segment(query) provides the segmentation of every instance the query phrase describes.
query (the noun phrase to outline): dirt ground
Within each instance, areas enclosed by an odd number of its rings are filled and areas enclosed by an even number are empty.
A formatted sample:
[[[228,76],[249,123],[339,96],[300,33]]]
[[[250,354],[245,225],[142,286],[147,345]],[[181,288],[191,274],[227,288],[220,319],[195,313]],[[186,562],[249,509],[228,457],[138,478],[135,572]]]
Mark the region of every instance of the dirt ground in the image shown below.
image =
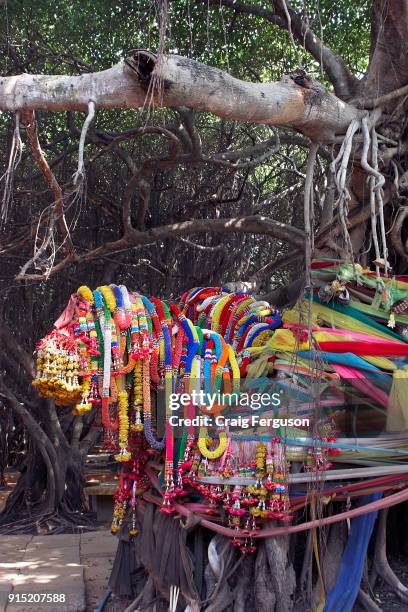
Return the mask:
[[[378,580],[373,593],[370,594],[380,608],[384,612],[394,612],[397,610],[408,610],[408,604],[402,603],[387,585]],[[402,584],[408,586],[408,556],[397,556],[389,558],[390,565]],[[363,612],[364,608],[357,604],[356,604],[352,612]]]
[[[88,535],[86,533],[81,535],[81,562],[84,567],[84,575],[86,606],[86,611],[93,612],[97,610],[100,602],[108,589],[108,582],[112,567],[116,551],[117,543],[117,538],[111,535],[108,529],[105,528],[100,531],[100,537],[94,531]]]

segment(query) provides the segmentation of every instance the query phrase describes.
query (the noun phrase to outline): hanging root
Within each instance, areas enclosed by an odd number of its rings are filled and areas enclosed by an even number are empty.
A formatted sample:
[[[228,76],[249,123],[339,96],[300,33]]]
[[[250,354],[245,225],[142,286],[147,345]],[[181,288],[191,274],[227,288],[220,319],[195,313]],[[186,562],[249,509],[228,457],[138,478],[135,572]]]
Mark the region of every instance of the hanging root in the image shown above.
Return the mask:
[[[337,156],[331,165],[331,169],[336,187],[338,192],[338,198],[336,202],[343,231],[343,235],[346,251],[350,260],[354,261],[353,249],[347,225],[348,203],[351,198],[349,191],[346,184],[347,178],[347,170],[353,143],[353,139],[360,126],[360,120],[354,119],[350,124],[343,141]]]
[[[39,247],[37,247],[43,214],[41,214],[38,222],[34,244],[34,255],[21,268],[17,278],[22,279],[26,275],[28,270],[33,266],[38,270],[51,270],[54,264],[56,252],[54,235],[55,229],[55,219],[52,214],[48,214],[48,224],[45,228],[45,234]],[[48,257],[46,254],[49,249],[51,249],[51,253]]]
[[[378,577],[382,578],[392,589],[402,602],[408,603],[408,588],[400,582],[400,581],[393,571],[388,562],[386,550],[386,527],[388,512],[388,508],[387,508],[380,511],[379,515],[376,539],[374,557],[374,562],[373,567],[374,573],[371,585],[373,588],[376,578]]]
[[[380,260],[382,255],[384,262],[385,275],[388,273],[388,254],[383,209],[383,195],[382,188],[385,182],[385,177],[378,171],[378,141],[376,131],[374,125],[371,129],[371,134],[368,123],[368,118],[364,117],[362,121],[363,145],[361,160],[362,168],[366,171],[369,176],[371,219],[371,224],[372,236],[375,252],[376,261]],[[377,230],[377,213],[379,217],[382,248],[380,249]],[[380,276],[379,266],[376,262],[376,271],[378,280]],[[368,153],[370,149],[371,165],[368,161]]]
[[[23,117],[33,156],[37,163],[44,178],[52,190],[55,200],[52,206],[52,215],[59,228],[60,233],[63,241],[63,247],[66,252],[73,255],[74,248],[66,221],[64,211],[63,195],[62,190],[44,155],[39,142],[38,135],[37,122],[34,113],[27,112]]]
[[[287,21],[287,29],[291,43],[296,54],[297,54],[297,48],[294,39],[292,29],[291,18],[286,2],[286,0],[281,0],[282,7]]]
[[[89,127],[95,115],[95,103],[93,100],[89,100],[88,105],[88,113],[83,125],[80,138],[79,144],[78,163],[78,167],[76,171],[73,176],[73,180],[74,186],[76,186],[80,189],[85,179],[84,152],[85,141]]]
[[[375,181],[374,177],[370,176],[368,180],[369,180],[370,192],[370,207],[371,229],[371,234],[372,240],[374,247],[376,262],[380,260],[380,251],[377,232],[376,208],[375,201]],[[380,272],[379,264],[376,263],[376,272],[378,287],[376,288],[380,289],[381,285]]]
[[[354,263],[353,249],[347,225],[348,205],[351,198],[347,185],[347,170],[351,154],[354,136],[361,127],[363,142],[361,157],[361,166],[367,172],[370,191],[371,223],[372,238],[375,251],[377,278],[380,279],[379,261],[382,257],[384,261],[385,275],[388,271],[388,255],[383,208],[383,187],[385,179],[378,167],[378,139],[373,120],[366,116],[361,119],[356,119],[351,122],[337,156],[330,166],[338,193],[338,198],[336,202],[342,227],[346,251],[350,259]],[[380,228],[381,246],[379,241],[377,229],[377,214],[379,219]]]
[[[18,111],[15,116],[15,125],[11,145],[9,159],[7,168],[4,174],[0,178],[0,182],[4,181],[3,195],[1,204],[0,217],[1,224],[5,224],[7,221],[9,212],[13,198],[13,193],[14,173],[21,160],[22,154],[22,143],[20,133],[20,115]]]
[[[55,199],[41,214],[38,222],[34,246],[34,255],[22,267],[17,277],[19,279],[27,278],[27,273],[31,267],[43,271],[46,279],[53,266],[57,251],[55,240],[57,225],[62,240],[61,247],[66,253],[66,260],[73,260],[75,256],[74,248],[65,216],[63,196],[62,190],[43,153],[38,137],[37,122],[33,112],[25,111],[21,117],[25,127],[33,156],[45,180],[51,189]],[[40,233],[42,237],[40,246],[38,246]]]
[[[150,115],[150,112],[156,105],[161,106],[163,101],[164,85],[161,75],[165,53],[168,18],[168,0],[157,0],[156,9],[156,18],[159,25],[159,37],[157,53],[154,59],[154,64],[150,63],[152,58],[148,58],[147,65],[144,67],[138,63],[136,70],[141,75],[143,80],[148,83],[145,105],[147,109],[146,126]],[[131,69],[135,69],[132,64]]]
[[[313,247],[313,179],[314,167],[318,148],[318,144],[312,143],[310,148],[307,166],[304,193],[304,213],[305,241],[306,245],[305,249],[306,281],[306,286],[309,290],[311,287],[311,263]]]
[[[312,285],[311,266],[314,247],[313,216],[314,218],[313,193],[313,177],[318,147],[317,143],[312,143],[310,148],[307,165],[304,194],[304,217],[305,239],[305,275],[306,279],[304,291],[309,293],[308,300],[308,329],[309,341],[311,341],[312,313],[312,298],[313,300]]]
[[[86,176],[84,158],[84,150],[87,133],[95,115],[95,102],[91,99],[88,103],[88,113],[86,117],[81,131],[78,154],[78,166],[76,171],[73,176],[73,188],[68,195],[71,199],[68,208],[75,206],[74,212],[72,215],[73,219],[71,222],[70,231],[74,230],[80,216],[82,207],[86,197]]]
[[[371,153],[374,170],[378,173],[378,178],[375,186],[375,190],[378,209],[382,244],[382,248],[384,261],[384,269],[386,276],[388,272],[388,252],[384,216],[383,187],[385,180],[384,176],[378,171],[378,142],[377,133],[373,125],[372,132],[372,146]]]

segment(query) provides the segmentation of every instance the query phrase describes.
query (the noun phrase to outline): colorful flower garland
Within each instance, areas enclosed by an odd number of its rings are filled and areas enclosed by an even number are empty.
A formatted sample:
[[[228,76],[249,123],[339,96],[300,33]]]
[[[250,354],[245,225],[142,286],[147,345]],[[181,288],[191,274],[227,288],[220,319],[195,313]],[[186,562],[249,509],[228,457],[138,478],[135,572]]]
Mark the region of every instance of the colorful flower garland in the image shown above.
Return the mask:
[[[267,304],[242,293],[231,293],[219,287],[197,288],[183,295],[179,307],[129,291],[124,285],[104,285],[93,291],[84,285],[77,290],[77,306],[71,320],[63,330],[55,330],[39,344],[37,355],[37,375],[35,384],[41,394],[53,397],[62,405],[75,404],[74,413],[79,416],[92,409],[105,432],[105,446],[123,466],[115,499],[112,532],[118,532],[130,511],[130,535],[136,536],[136,510],[138,497],[148,485],[144,467],[152,453],[159,460],[164,449],[163,512],[174,513],[174,499],[181,499],[194,489],[209,503],[208,513],[224,512],[235,529],[254,527],[254,522],[273,517],[287,520],[290,514],[283,446],[276,442],[270,447],[260,443],[235,442],[226,429],[218,430],[218,441],[213,441],[206,426],[196,429],[191,423],[203,407],[205,414],[219,415],[236,409],[240,393],[240,382],[252,360],[251,348],[262,338],[269,338],[281,324],[280,315]],[[215,403],[212,411],[190,401],[184,408],[184,417],[190,424],[181,428],[181,439],[177,445],[170,419],[170,395],[178,391],[190,394],[204,392],[205,396],[227,393],[230,401]],[[151,398],[156,393],[160,403],[164,387],[165,436],[160,440],[156,439]],[[238,475],[255,477],[256,484],[252,486],[207,485],[204,478],[215,475],[222,480]],[[253,542],[237,537],[233,543],[249,553]],[[239,460],[241,448],[245,449],[243,461]],[[156,408],[156,416],[161,414],[159,404]]]

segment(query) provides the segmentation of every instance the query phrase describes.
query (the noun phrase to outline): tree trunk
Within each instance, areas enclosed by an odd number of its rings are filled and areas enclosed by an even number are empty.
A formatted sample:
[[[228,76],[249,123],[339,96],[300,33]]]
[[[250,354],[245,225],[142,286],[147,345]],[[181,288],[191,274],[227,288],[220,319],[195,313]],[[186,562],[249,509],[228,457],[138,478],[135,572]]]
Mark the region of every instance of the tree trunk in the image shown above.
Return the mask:
[[[18,402],[12,392],[3,386],[3,392],[13,410],[23,422],[29,436],[29,444],[28,451],[20,470],[21,474],[15,487],[7,499],[4,510],[0,515],[0,531],[6,533],[15,532],[54,531],[70,524],[73,529],[77,523],[86,524],[90,517],[83,490],[84,486],[84,464],[86,457],[86,452],[81,455],[74,445],[68,443],[67,437],[62,430],[58,431],[61,426],[52,401],[44,400],[37,403],[30,403],[30,412]],[[45,425],[41,425],[45,413]],[[32,415],[36,412],[36,418]]]

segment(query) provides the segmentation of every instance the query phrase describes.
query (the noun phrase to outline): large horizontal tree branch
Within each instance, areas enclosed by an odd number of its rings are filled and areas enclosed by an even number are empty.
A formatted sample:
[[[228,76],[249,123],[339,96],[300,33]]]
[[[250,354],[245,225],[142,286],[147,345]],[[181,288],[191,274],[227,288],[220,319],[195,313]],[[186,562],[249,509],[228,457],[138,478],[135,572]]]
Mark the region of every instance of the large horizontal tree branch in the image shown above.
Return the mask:
[[[144,50],[137,50],[133,56],[104,71],[76,76],[45,76],[25,74],[11,77],[0,77],[0,111],[15,111],[23,109],[54,111],[87,110],[89,100],[94,100],[97,109],[110,108],[140,108],[146,104],[146,92],[153,79],[163,82],[163,93],[154,100],[155,105],[173,108],[183,106],[212,113],[223,118],[255,123],[290,126],[318,142],[332,142],[336,135],[344,133],[353,118],[362,116],[363,112],[344,102],[325,90],[323,86],[305,76],[284,76],[279,82],[263,83],[251,83],[239,80],[222,71],[179,56],[167,56],[158,64],[154,55]]]
[[[288,242],[298,249],[304,249],[304,234],[301,230],[275,220],[259,215],[253,215],[245,217],[212,219],[196,219],[169,224],[144,231],[129,229],[123,237],[115,241],[106,243],[76,258],[75,263],[79,264],[111,254],[154,243],[167,239],[188,235],[208,233],[248,233],[269,236],[282,241]],[[17,276],[17,280],[46,280],[74,261],[67,257],[56,265],[45,274],[26,274]]]

